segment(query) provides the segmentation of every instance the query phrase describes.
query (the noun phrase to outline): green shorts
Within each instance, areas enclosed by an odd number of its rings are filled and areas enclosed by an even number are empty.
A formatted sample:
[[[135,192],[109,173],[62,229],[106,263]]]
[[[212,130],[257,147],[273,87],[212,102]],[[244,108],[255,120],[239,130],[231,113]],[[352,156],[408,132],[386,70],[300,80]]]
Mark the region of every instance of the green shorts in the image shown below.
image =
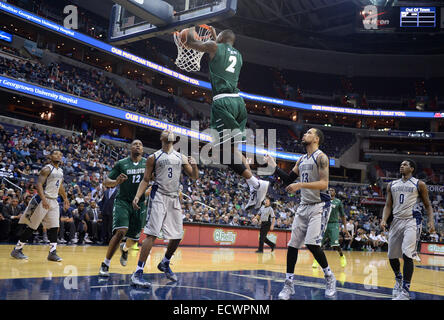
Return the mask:
[[[113,233],[115,229],[128,228],[126,235],[127,238],[137,241],[139,240],[140,234],[142,229],[145,225],[146,221],[146,216],[147,212],[145,202],[139,203],[140,209],[136,210],[132,207],[132,203],[122,200],[116,199],[114,203],[113,210],[113,222],[112,227]]]
[[[337,246],[339,246],[339,237],[340,227],[340,223],[328,223],[327,226],[323,239],[323,243],[324,245],[327,241],[328,238],[329,242],[330,247]]]
[[[246,140],[245,131],[247,120],[247,112],[245,103],[242,97],[223,97],[225,98],[220,98],[214,101],[211,108],[210,128],[217,131],[219,143],[224,143],[228,139],[232,139],[239,142],[243,142]],[[231,137],[226,135],[223,131],[227,129],[231,131]]]

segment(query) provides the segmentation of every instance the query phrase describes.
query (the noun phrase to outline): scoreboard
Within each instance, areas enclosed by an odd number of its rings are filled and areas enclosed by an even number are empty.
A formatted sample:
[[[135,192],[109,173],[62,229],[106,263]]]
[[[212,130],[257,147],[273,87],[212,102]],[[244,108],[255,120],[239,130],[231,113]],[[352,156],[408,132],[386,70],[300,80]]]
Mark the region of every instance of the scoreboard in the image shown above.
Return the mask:
[[[400,7],[400,27],[423,27],[436,28],[436,7]]]
[[[413,6],[407,7],[383,7],[371,5],[366,5],[361,8],[358,14],[357,25],[357,32],[410,32],[414,33],[421,32],[444,32],[444,7],[426,6],[417,7]]]

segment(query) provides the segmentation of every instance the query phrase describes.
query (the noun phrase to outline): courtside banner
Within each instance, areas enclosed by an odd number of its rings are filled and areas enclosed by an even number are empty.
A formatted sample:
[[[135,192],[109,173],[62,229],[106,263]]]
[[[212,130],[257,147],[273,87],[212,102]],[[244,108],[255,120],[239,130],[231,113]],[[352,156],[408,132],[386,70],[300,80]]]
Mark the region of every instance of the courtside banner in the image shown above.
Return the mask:
[[[51,21],[19,8],[4,2],[0,2],[0,10],[15,17],[29,22],[59,34],[63,36],[80,42],[103,51],[152,70],[166,75],[170,77],[203,89],[211,90],[211,84],[208,82],[192,78],[142,58],[98,40],[73,30],[65,28]],[[303,110],[355,115],[364,116],[381,117],[424,118],[444,118],[444,113],[406,111],[384,110],[369,110],[341,107],[316,105],[306,104],[298,102],[240,92],[241,96],[249,100],[288,107]]]
[[[240,247],[257,248],[259,243],[259,228],[243,227],[236,227],[225,225],[202,224],[194,223],[184,223],[184,236],[180,245],[189,246],[227,247]],[[267,238],[276,244],[276,248],[286,248],[291,235],[291,230],[274,229],[268,233]],[[154,243],[158,245],[167,245],[169,240],[159,238]],[[142,232],[138,243],[142,243],[147,236]]]
[[[128,121],[147,127],[163,130],[167,129],[171,130],[177,134],[200,140],[206,142],[211,142],[212,139],[210,135],[177,125],[158,120],[158,119],[121,109],[69,94],[32,84],[22,81],[3,76],[0,76],[0,88],[38,98],[89,111],[98,114],[121,120]],[[254,152],[262,155],[269,154],[278,159],[296,162],[302,154],[297,154],[279,151],[261,149],[248,145],[239,145],[238,149],[242,151]],[[335,160],[330,158],[330,165],[335,166]]]
[[[444,244],[440,243],[432,243],[422,242],[421,245],[420,253],[424,254],[437,255],[444,256]]]
[[[14,79],[8,77],[0,76],[0,87],[8,90],[25,94],[34,97],[47,100],[85,110],[95,113],[127,121],[133,122],[146,127],[156,128],[162,130],[168,129],[174,131],[175,133],[208,142],[211,142],[211,136],[206,134],[197,132],[187,128],[165,122],[154,118],[117,108],[90,100],[68,94]]]

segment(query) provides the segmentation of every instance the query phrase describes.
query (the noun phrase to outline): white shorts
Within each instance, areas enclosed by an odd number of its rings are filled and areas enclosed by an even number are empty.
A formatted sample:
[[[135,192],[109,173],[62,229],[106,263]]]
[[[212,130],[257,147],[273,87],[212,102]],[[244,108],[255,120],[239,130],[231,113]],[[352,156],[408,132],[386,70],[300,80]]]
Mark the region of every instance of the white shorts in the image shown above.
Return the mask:
[[[398,219],[394,218],[392,222],[390,227],[388,239],[388,255],[389,259],[394,259],[401,258],[404,253],[407,257],[412,258],[416,254],[418,242],[420,238],[422,224],[415,219]]]
[[[290,240],[288,243],[289,246],[299,249],[305,244],[314,245],[321,245],[324,234],[329,218],[331,210],[330,202],[323,202],[319,203],[305,205],[301,204],[297,209],[292,226],[292,231]]]
[[[40,196],[36,195],[31,199],[28,205],[21,217],[18,223],[28,225],[31,229],[36,230],[39,226],[41,222],[46,229],[57,228],[59,227],[60,212],[58,200],[54,199],[46,199],[50,207],[49,209],[44,209]]]
[[[164,239],[182,239],[183,235],[183,223],[182,210],[179,197],[174,197],[162,194],[160,192],[156,192],[151,197],[150,195],[147,212],[147,222],[144,231],[145,234],[163,238]]]

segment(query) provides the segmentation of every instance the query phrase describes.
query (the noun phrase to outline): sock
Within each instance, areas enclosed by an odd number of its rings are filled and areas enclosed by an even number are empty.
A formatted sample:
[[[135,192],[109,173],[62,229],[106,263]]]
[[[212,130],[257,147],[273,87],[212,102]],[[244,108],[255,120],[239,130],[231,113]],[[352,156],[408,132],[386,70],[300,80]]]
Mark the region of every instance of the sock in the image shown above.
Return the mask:
[[[56,250],[57,244],[58,243],[50,243],[50,250],[48,251],[52,252]]]
[[[402,285],[403,289],[409,292],[410,290],[410,281],[407,281],[403,280],[403,284]]]
[[[165,257],[164,257],[161,262],[161,263],[165,263],[170,261],[170,259],[169,259]]]
[[[286,280],[291,280],[292,282],[294,278],[294,274],[292,273],[286,273]]]
[[[136,268],[136,272],[138,272],[143,273],[143,269],[144,269],[145,262],[141,261],[138,261],[138,264]]]
[[[250,190],[251,190],[259,188],[259,180],[255,177],[252,175],[253,176],[249,179],[246,179],[248,186],[249,184]]]
[[[399,280],[402,280],[403,277],[401,272],[399,271],[395,273],[395,278]]]
[[[105,258],[104,262],[106,266],[107,265],[109,268],[111,260],[106,258]]]
[[[23,248],[25,244],[26,243],[22,242],[19,240],[16,245],[15,248],[17,250],[19,250]]]
[[[126,252],[130,249],[126,246],[126,242],[125,241],[123,248],[121,249],[125,252]]]
[[[333,275],[333,274],[329,266],[325,267],[327,268],[323,268],[324,273],[325,277],[329,277]]]

